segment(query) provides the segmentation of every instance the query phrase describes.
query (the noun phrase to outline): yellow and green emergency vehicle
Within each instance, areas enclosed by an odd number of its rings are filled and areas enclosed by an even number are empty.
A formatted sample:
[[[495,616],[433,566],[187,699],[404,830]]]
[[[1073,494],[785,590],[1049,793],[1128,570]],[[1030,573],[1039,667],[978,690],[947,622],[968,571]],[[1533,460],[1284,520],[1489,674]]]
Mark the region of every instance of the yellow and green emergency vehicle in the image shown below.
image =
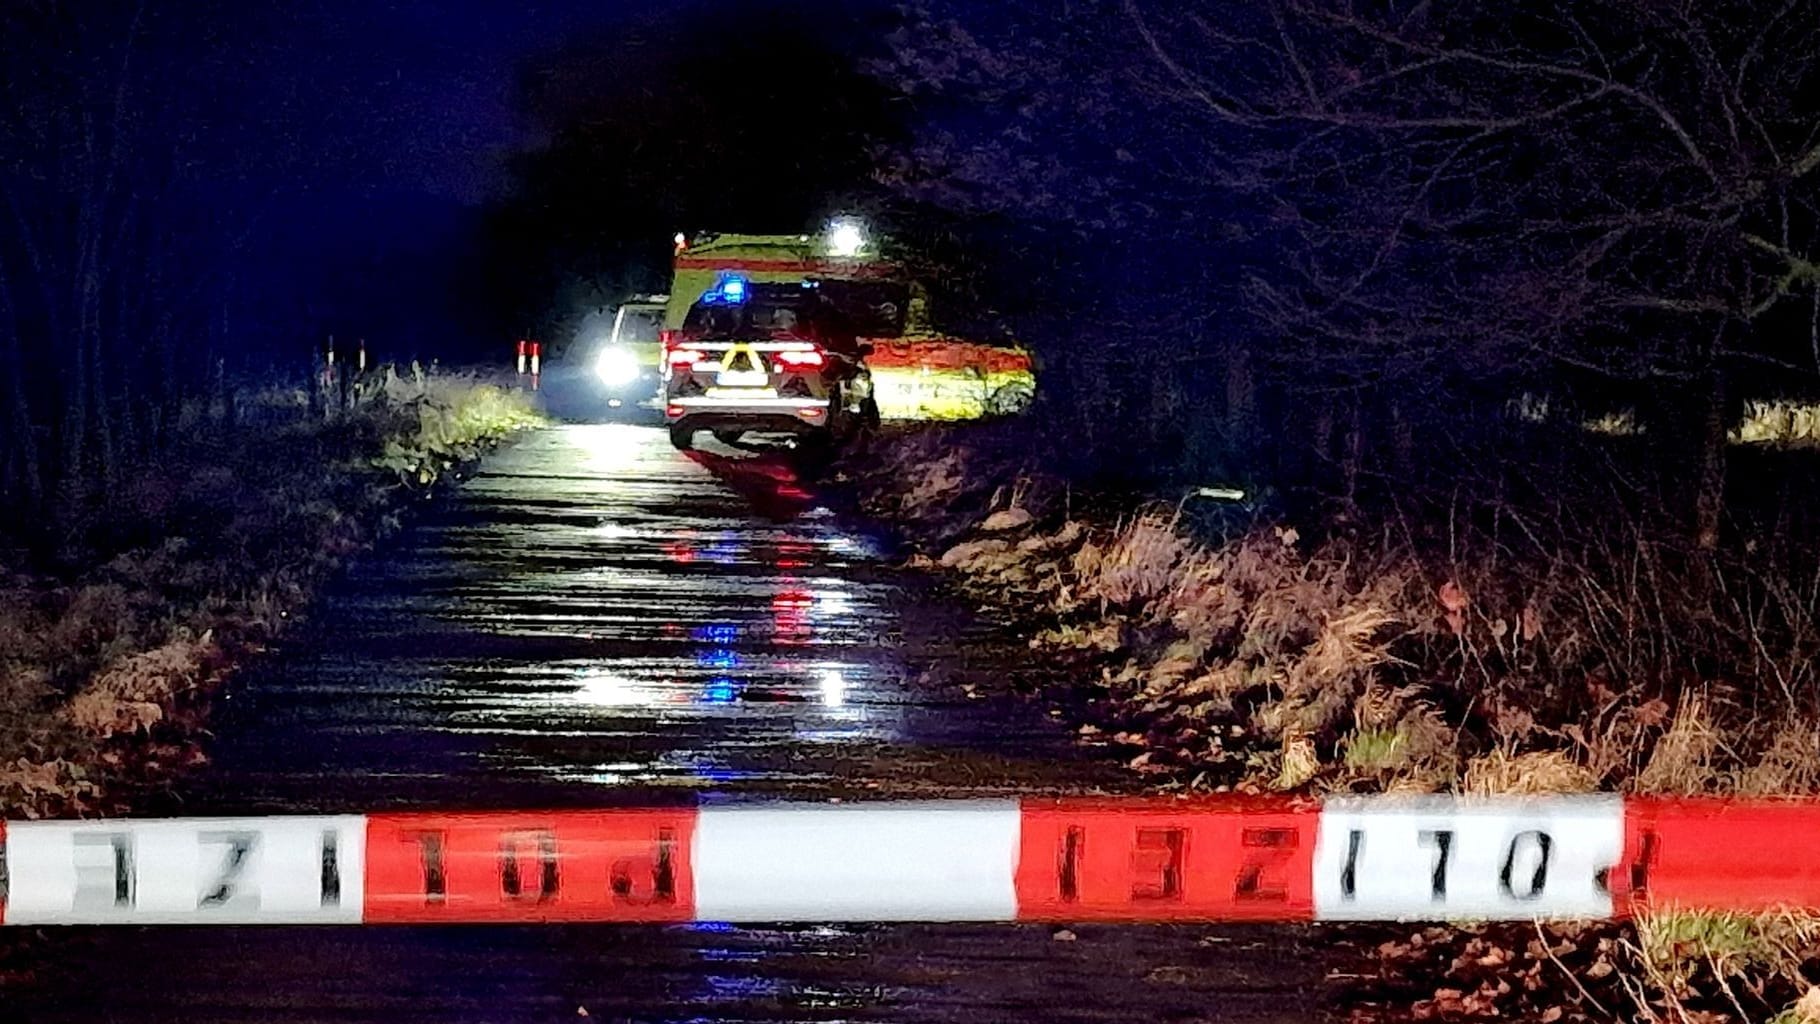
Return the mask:
[[[817,235],[677,234],[672,284],[662,315],[666,336],[682,329],[693,307],[731,277],[757,285],[812,282],[822,296],[848,312],[869,352],[866,358],[879,415],[883,419],[968,419],[1021,411],[1035,396],[1035,378],[1029,353],[1020,347],[975,343],[933,330],[928,320],[926,292],[900,268],[882,257],[859,223],[842,218]]]

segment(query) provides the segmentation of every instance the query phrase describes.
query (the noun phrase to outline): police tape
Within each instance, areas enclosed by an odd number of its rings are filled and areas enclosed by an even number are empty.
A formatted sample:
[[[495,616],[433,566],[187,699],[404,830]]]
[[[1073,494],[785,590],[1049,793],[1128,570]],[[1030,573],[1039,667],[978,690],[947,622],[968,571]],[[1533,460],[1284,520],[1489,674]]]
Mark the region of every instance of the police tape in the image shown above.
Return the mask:
[[[1,830],[0,924],[306,924],[506,922],[1275,921],[1621,918],[1651,906],[1725,910],[1820,909],[1820,803],[1626,799],[1612,796],[1524,798],[1372,797],[1324,800],[1064,800],[721,804],[665,809],[16,822]]]

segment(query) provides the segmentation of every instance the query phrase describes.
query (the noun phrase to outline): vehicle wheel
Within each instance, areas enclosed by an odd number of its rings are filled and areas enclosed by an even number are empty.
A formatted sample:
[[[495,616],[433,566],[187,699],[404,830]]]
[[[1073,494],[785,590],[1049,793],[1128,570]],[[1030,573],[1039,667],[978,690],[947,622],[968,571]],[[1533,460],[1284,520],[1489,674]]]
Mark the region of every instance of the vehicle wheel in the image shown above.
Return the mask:
[[[745,431],[740,429],[722,428],[713,431],[713,436],[724,445],[735,446],[744,437]]]
[[[680,451],[687,451],[693,448],[694,429],[679,423],[669,425],[670,440],[674,448]]]

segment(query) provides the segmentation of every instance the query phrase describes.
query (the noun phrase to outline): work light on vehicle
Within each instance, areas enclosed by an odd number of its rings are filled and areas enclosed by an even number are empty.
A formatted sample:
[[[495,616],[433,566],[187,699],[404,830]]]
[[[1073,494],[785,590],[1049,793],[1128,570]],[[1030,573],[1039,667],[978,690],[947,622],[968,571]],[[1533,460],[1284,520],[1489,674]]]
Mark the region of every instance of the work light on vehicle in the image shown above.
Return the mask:
[[[857,221],[847,217],[833,221],[830,225],[827,234],[827,242],[830,254],[836,257],[844,258],[857,256],[865,246],[866,238],[864,227]]]
[[[594,367],[596,375],[604,386],[611,387],[619,387],[636,380],[639,375],[639,365],[636,355],[629,349],[619,346],[612,346],[603,350],[597,358]]]

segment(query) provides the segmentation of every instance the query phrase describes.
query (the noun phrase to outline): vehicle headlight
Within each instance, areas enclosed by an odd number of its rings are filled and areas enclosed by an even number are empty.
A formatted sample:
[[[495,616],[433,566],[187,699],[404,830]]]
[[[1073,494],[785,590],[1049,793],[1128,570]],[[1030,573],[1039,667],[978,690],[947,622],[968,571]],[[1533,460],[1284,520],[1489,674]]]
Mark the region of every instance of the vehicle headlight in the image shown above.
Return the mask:
[[[601,352],[595,363],[595,372],[602,384],[608,387],[618,387],[636,380],[640,374],[640,366],[634,353],[626,348],[618,347],[609,347]]]

